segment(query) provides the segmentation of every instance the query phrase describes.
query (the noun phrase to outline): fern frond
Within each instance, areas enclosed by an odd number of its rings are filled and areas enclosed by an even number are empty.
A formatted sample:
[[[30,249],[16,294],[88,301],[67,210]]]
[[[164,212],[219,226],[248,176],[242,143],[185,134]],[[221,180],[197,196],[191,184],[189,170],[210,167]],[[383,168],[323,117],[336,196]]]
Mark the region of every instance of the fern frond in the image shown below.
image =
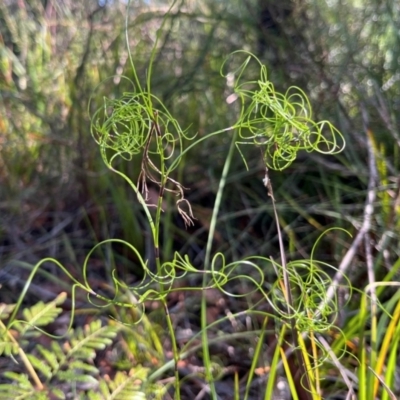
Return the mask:
[[[51,398],[50,396],[47,400],[50,398],[56,400],[54,399],[58,399],[62,400],[66,399],[66,397],[63,391],[59,389],[55,388],[53,388],[51,392]]]
[[[62,348],[57,342],[53,341],[51,345],[51,349],[47,349],[40,345],[35,348],[41,357],[32,354],[28,354],[28,358],[31,363],[37,372],[41,373],[47,380],[48,382],[52,379],[71,383],[72,382],[77,382],[89,384],[90,386],[97,385],[97,380],[93,376],[99,373],[98,369],[94,366],[81,359],[71,358],[71,355],[69,343],[67,343],[64,351]],[[78,353],[73,353],[74,358]],[[82,355],[87,353],[85,352],[79,354]],[[89,357],[90,360],[95,357]]]
[[[0,356],[2,355],[7,356],[16,355],[18,352],[19,347],[17,343],[12,342],[8,334],[12,334],[4,328],[0,330]]]
[[[66,394],[85,392],[92,390],[94,396],[99,390],[99,370],[92,364],[97,351],[102,350],[112,343],[120,328],[114,325],[102,326],[101,319],[92,322],[84,327],[70,332],[70,338],[62,344],[56,340],[52,340],[50,345],[46,347],[39,344],[35,346],[34,351],[26,355],[26,360],[32,371],[42,376],[45,380],[44,390],[39,390],[27,375],[15,372],[2,373],[5,383],[0,383],[0,399],[10,400],[29,399],[36,400],[47,399],[64,399]],[[139,389],[140,374],[133,377],[121,373],[116,375],[118,379],[112,382],[108,392],[118,394],[117,397],[105,397],[111,399],[115,398],[144,399],[144,394]],[[1,329],[2,322],[0,321],[0,352],[9,355],[18,352],[26,341],[22,341],[21,332],[26,332],[33,327],[28,324],[26,330],[22,321],[18,321],[10,331],[5,328]],[[48,304],[39,303],[32,307],[24,314],[29,324],[34,321],[37,326],[52,322],[58,315],[57,302],[64,300],[59,298]],[[126,393],[134,393],[135,397],[126,397]],[[13,340],[14,336],[19,339]]]
[[[66,398],[64,393],[59,389],[55,388],[50,391],[46,390],[42,391],[37,390],[30,381],[27,375],[14,372],[6,372],[2,375],[13,383],[0,384],[0,400],[47,400],[51,399],[56,400],[63,400]]]
[[[71,387],[75,387],[80,386],[77,384],[85,384],[85,387],[95,388],[99,384],[96,378],[90,375],[86,374],[78,373],[72,369],[67,370],[59,371],[57,375],[57,380],[60,381],[67,382]]]
[[[18,326],[19,330],[23,335],[35,327],[49,325],[47,324],[53,323],[58,316],[63,310],[57,306],[63,303],[68,295],[64,291],[52,301],[48,303],[44,303],[40,301],[31,307],[23,309],[23,317],[27,324],[20,322],[15,326]]]
[[[84,362],[81,360],[75,360],[69,363],[69,369],[76,371],[81,371],[89,373],[93,375],[97,375],[99,372],[98,368],[94,366]]]
[[[90,391],[87,395],[87,399],[90,400],[104,400],[104,397],[99,393],[94,391]]]
[[[48,381],[53,375],[52,368],[45,361],[44,363],[42,359],[37,358],[35,355],[31,354],[27,354],[27,357],[37,373],[41,373]]]
[[[72,357],[80,359],[92,359],[96,356],[95,350],[104,350],[106,346],[110,345],[117,334],[119,327],[107,325],[103,327],[102,326],[101,320],[96,320],[85,326],[83,329],[79,328],[74,331],[70,341],[71,347],[68,352],[68,357]]]
[[[27,375],[23,374],[19,374],[11,371],[3,373],[4,377],[9,379],[13,382],[10,384],[0,384],[0,399],[11,399],[15,400],[32,399],[40,399],[40,397],[37,397],[35,392],[36,392],[34,387],[30,381]],[[43,400],[48,398],[42,397]]]
[[[0,320],[6,320],[15,307],[15,304],[10,304],[0,303]]]
[[[61,347],[57,342],[53,341],[51,345],[51,349],[47,349],[40,345],[37,345],[36,348],[39,352],[43,358],[52,370],[56,370],[59,369],[60,365],[60,360],[63,360],[64,356]],[[59,350],[61,351],[56,351]]]
[[[18,331],[14,329],[8,329],[0,318],[0,356],[4,354],[6,356],[10,356],[15,355],[19,352],[19,348],[23,343],[22,339],[19,345],[16,339],[19,335]],[[7,309],[6,305],[0,303],[0,310],[3,306],[4,315],[8,315],[10,310],[13,308]]]
[[[55,357],[59,360],[63,360],[65,356],[65,352],[61,346],[57,341],[52,341],[51,344],[51,350]]]
[[[28,354],[27,356],[32,365],[38,373],[40,373],[49,381],[56,376],[62,366],[67,365],[67,359],[59,343],[53,340],[51,343],[50,350],[41,345],[36,345],[35,350],[40,354],[36,355],[32,354]]]
[[[142,382],[146,381],[148,373],[148,369],[142,367],[138,367],[130,371],[129,375],[122,371],[117,372],[113,380],[105,379],[100,380],[99,387],[101,393],[105,399],[110,400],[146,400],[146,394],[141,390]],[[92,400],[97,399],[94,396]]]

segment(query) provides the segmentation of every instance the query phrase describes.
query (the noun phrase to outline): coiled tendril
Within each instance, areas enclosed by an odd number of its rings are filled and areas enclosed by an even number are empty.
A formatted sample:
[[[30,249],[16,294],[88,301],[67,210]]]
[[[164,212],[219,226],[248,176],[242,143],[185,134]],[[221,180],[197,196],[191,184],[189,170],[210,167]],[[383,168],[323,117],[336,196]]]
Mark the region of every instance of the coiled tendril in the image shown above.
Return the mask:
[[[243,158],[243,154],[240,150],[240,145],[253,143],[263,148],[265,162],[267,167],[276,170],[282,170],[288,167],[296,158],[298,151],[303,150],[310,152],[314,151],[326,154],[334,154],[340,152],[344,147],[344,139],[340,132],[328,121],[314,122],[312,114],[312,107],[306,95],[300,88],[292,86],[284,94],[276,92],[274,86],[268,79],[266,66],[261,64],[257,57],[244,51],[239,51],[232,54],[244,53],[248,55],[247,59],[234,71],[237,76],[234,86],[235,93],[240,97],[242,104],[240,116],[236,125],[239,130],[241,140],[237,142],[237,146]],[[256,81],[248,81],[242,82],[242,76],[253,58],[260,66],[260,79]]]

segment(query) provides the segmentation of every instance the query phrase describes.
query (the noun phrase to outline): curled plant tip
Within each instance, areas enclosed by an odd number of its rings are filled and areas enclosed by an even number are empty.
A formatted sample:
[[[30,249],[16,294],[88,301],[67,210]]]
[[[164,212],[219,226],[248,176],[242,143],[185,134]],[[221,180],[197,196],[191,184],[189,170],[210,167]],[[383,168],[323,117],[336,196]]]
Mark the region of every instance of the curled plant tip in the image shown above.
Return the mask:
[[[138,92],[126,93],[119,99],[104,99],[104,105],[92,116],[91,131],[93,137],[100,147],[102,156],[105,163],[111,170],[118,173],[128,181],[136,192],[139,202],[145,206],[158,208],[162,202],[155,200],[147,184],[151,182],[159,188],[159,198],[163,197],[164,192],[174,193],[181,198],[177,203],[177,208],[185,223],[186,227],[193,224],[194,219],[190,205],[184,198],[184,186],[170,177],[171,172],[180,164],[183,147],[183,139],[191,140],[181,128],[177,122],[158,98],[150,93],[138,91]],[[112,164],[118,156],[128,161],[134,158],[140,158],[140,172],[135,186],[125,174],[117,170]],[[187,210],[182,209],[181,202],[187,203]]]
[[[157,97],[146,92],[134,92],[124,93],[122,97],[117,99],[104,98],[103,106],[98,109],[91,118],[91,133],[94,139],[101,149],[104,160],[109,167],[112,160],[117,156],[130,161],[134,156],[142,155],[144,162],[158,173],[158,168],[151,165],[149,155],[155,155],[162,156],[165,161],[173,158],[176,148],[179,155],[182,150],[182,139],[190,139],[181,128],[176,120]],[[175,160],[175,169],[179,163]]]
[[[344,148],[344,139],[340,132],[328,121],[317,122],[313,120],[311,104],[303,91],[297,87],[291,87],[283,94],[275,91],[274,85],[268,80],[266,67],[252,54],[247,53],[248,57],[239,70],[239,75],[234,87],[235,93],[241,98],[242,104],[241,114],[237,123],[241,140],[236,143],[240,152],[240,145],[253,143],[263,148],[266,166],[275,170],[282,170],[286,168],[296,159],[297,154],[301,149],[310,152],[315,151],[326,154],[336,154]],[[260,66],[260,77],[259,81],[240,82],[250,59],[256,60]],[[255,86],[255,90],[248,89]]]
[[[325,332],[330,329],[333,325],[339,310],[336,301],[327,301],[327,289],[331,283],[331,279],[328,273],[323,269],[335,269],[328,264],[311,260],[295,260],[287,264],[293,303],[292,314],[287,313],[286,299],[280,284],[281,279],[277,280],[274,285],[273,296],[274,309],[281,317],[287,319],[294,318],[296,322],[296,326],[299,332],[303,333],[312,332]],[[279,275],[282,268],[277,264]]]
[[[130,157],[141,152],[146,144],[151,131],[151,116],[148,109],[141,101],[141,96],[134,93],[125,93],[123,97],[119,99],[104,99],[103,107],[96,112],[93,119],[92,128],[92,135],[102,149],[109,149],[113,150],[123,157]]]
[[[186,130],[182,130],[179,124],[159,98],[151,93],[151,69],[155,54],[155,45],[151,58],[146,85],[148,90],[143,90],[131,58],[130,59],[134,77],[133,81],[126,77],[122,77],[132,84],[133,90],[116,99],[104,97],[103,105],[91,116],[91,132],[92,136],[100,148],[102,158],[108,168],[118,174],[127,181],[136,194],[139,201],[144,208],[151,227],[155,242],[158,235],[160,215],[163,210],[163,196],[165,192],[172,193],[178,196],[177,207],[179,213],[183,219],[186,227],[194,224],[194,218],[190,204],[184,198],[184,187],[169,176],[179,165],[185,152],[183,143],[194,139],[196,135],[192,136],[188,135]],[[118,158],[129,161],[135,159],[140,161],[139,173],[136,184],[123,172],[114,165]],[[157,198],[153,195],[150,182],[159,188]],[[149,212],[150,206],[157,209],[155,222]]]
[[[176,203],[177,208],[179,213],[184,221],[185,225],[186,228],[194,225],[194,220],[196,219],[193,214],[191,206],[189,202],[189,201],[184,198],[180,198]],[[188,210],[186,211],[182,209],[182,204],[184,204],[187,206]]]

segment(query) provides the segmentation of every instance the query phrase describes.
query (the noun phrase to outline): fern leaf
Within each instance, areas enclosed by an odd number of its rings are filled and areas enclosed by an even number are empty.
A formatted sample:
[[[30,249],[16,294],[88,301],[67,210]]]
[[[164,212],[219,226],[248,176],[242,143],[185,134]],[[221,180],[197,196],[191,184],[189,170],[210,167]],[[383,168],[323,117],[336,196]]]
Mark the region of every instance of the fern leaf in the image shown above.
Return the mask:
[[[33,306],[29,308],[25,308],[23,311],[23,315],[26,321],[30,325],[25,325],[21,330],[22,334],[36,326],[44,326],[49,324],[53,322],[62,311],[62,309],[57,306],[63,303],[68,295],[64,292],[60,293],[56,299],[48,303],[44,303],[41,301],[37,303]]]
[[[80,360],[74,360],[68,365],[68,369],[66,370],[59,371],[56,376],[57,380],[66,382],[70,385],[73,384],[73,386],[83,386],[78,384],[84,384],[86,390],[88,387],[97,388],[98,384],[97,377],[98,373],[98,369],[92,365],[90,365]],[[92,376],[95,374],[96,378]]]
[[[27,375],[23,374],[19,374],[14,372],[9,371],[4,373],[3,376],[11,381],[13,383],[0,384],[0,399],[19,399],[34,399],[35,393],[35,389],[29,379]]]
[[[89,373],[93,375],[97,375],[99,372],[98,368],[97,368],[94,366],[84,362],[81,360],[75,360],[70,363],[69,364],[69,369],[76,371],[74,372],[83,371]]]
[[[3,303],[0,303],[0,320],[6,320],[15,307],[15,304],[11,304],[11,305]]]
[[[102,350],[112,343],[120,327],[110,325],[102,326],[101,320],[97,320],[82,328],[70,332],[70,340],[61,344],[55,340],[51,341],[51,345],[47,347],[40,345],[35,346],[34,353],[26,354],[34,370],[45,378],[48,389],[43,391],[37,391],[26,375],[10,372],[2,374],[4,384],[0,382],[0,399],[21,400],[64,399],[68,393],[74,393],[78,395],[82,390],[86,393],[92,391],[91,399],[114,399],[118,400],[129,399],[145,399],[144,393],[140,389],[140,375],[128,376],[122,373],[117,373],[116,378],[108,385],[104,384],[111,396],[100,397],[94,395],[99,392],[99,383],[98,379],[99,371],[91,362],[95,357],[97,350]],[[33,323],[37,326],[51,322],[56,318],[60,311],[57,307],[57,303],[63,300],[63,296],[47,304],[39,303],[24,312],[24,316],[29,324]],[[8,355],[18,351],[18,347],[24,344],[19,336],[17,346],[13,344],[5,328],[0,334],[0,352]],[[14,334],[19,332],[31,334],[33,330],[30,325],[26,328],[22,321],[13,325]]]
[[[76,382],[82,382],[91,384],[97,383],[96,379],[93,383],[93,379],[91,375],[97,375],[99,371],[96,367],[81,360],[76,359],[71,361],[67,359],[58,343],[56,342],[52,342],[51,350],[49,350],[40,345],[36,346],[36,348],[42,357],[41,359],[31,354],[27,354],[29,359],[36,371],[41,373],[48,381],[54,378],[61,381]],[[68,370],[62,370],[60,369],[67,366]]]
[[[78,383],[83,383],[90,386],[91,387],[97,387],[98,383],[97,379],[94,377],[90,375],[86,374],[80,374],[75,371],[71,369],[70,369],[63,371],[59,371],[57,375],[57,379],[61,381],[67,382],[70,384],[74,384],[70,386],[75,386],[75,388]]]
[[[53,353],[58,360],[63,360],[65,357],[65,352],[61,346],[57,341],[52,341],[51,344],[51,349]]]
[[[99,388],[103,396],[108,400],[146,400],[146,394],[141,390],[141,382],[147,379],[148,370],[144,368],[137,368],[131,371],[129,375],[120,371],[116,373],[115,377],[112,381],[104,379],[100,380],[99,384]]]
[[[46,363],[42,360],[36,357],[35,355],[31,354],[27,354],[27,356],[29,360],[34,368],[36,372],[40,372],[46,379],[51,379],[52,375],[53,375],[52,370],[52,368]]]
[[[104,398],[100,393],[93,391],[89,391],[91,392],[88,392],[87,396],[88,400],[104,400]]]
[[[56,399],[64,400],[66,398],[64,393],[60,389],[54,388],[53,388],[51,392],[51,396],[50,398],[55,400]]]
[[[6,330],[2,330],[1,332],[0,330],[0,356],[3,355],[7,356],[16,355],[18,352],[19,347],[17,343],[13,343],[8,336],[6,332],[8,332]]]
[[[66,363],[66,358],[60,346],[57,342],[53,341],[51,344],[51,349],[47,349],[41,345],[37,345],[35,348],[41,357],[37,356],[33,354],[28,354],[27,356],[29,360],[32,364],[36,371],[41,373],[48,381],[54,377],[57,373],[61,366]]]
[[[117,334],[118,327],[112,326],[101,326],[101,320],[96,320],[85,326],[84,329],[78,328],[73,334],[70,342],[72,346],[68,353],[69,357],[73,356],[74,358],[87,359],[94,359],[96,354],[94,350],[103,350],[106,346],[110,345]]]
[[[49,366],[52,370],[58,370],[60,366],[60,360],[64,359],[64,355],[62,352],[60,353],[54,351],[54,347],[59,347],[61,349],[58,343],[54,341],[52,343],[51,350],[47,349],[40,345],[37,345],[36,348],[39,352],[43,358],[43,359]]]

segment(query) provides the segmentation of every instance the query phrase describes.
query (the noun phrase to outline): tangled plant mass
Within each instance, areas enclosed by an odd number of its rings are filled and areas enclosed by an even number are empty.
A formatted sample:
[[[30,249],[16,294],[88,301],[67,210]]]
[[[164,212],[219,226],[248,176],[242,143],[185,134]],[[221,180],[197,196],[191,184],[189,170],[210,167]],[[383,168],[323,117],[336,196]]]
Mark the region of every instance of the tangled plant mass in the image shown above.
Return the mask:
[[[283,94],[275,91],[273,83],[268,80],[266,67],[255,57],[250,55],[237,70],[238,76],[234,86],[235,93],[242,99],[241,114],[237,123],[241,140],[236,143],[240,152],[239,145],[252,143],[264,149],[264,160],[267,167],[276,170],[285,170],[296,158],[298,151],[303,150],[310,152],[314,151],[326,154],[336,154],[343,150],[345,142],[340,132],[328,121],[315,122],[312,118],[312,110],[310,102],[304,92],[299,87],[291,87]],[[260,80],[251,82],[240,82],[244,71],[251,59],[255,59],[260,66]],[[256,90],[246,89],[250,85],[257,86]],[[235,53],[246,53],[242,50]]]
[[[241,108],[237,122],[231,127],[202,137],[184,149],[183,140],[194,140],[195,136],[189,137],[157,97],[142,90],[139,82],[135,83],[136,92],[126,93],[119,99],[105,99],[103,105],[92,117],[92,133],[101,150],[102,157],[107,166],[128,181],[137,194],[147,200],[147,181],[160,186],[160,200],[166,190],[180,197],[176,202],[177,208],[186,225],[190,225],[194,218],[190,204],[184,197],[184,186],[170,176],[182,159],[183,155],[202,141],[216,134],[225,134],[230,130],[237,130],[239,139],[234,142],[245,162],[244,157],[240,149],[241,145],[254,145],[262,149],[265,167],[281,171],[291,164],[301,150],[333,154],[340,152],[344,146],[344,139],[338,130],[328,121],[314,122],[310,102],[302,89],[291,87],[283,94],[275,91],[274,85],[268,80],[266,67],[254,56],[244,51],[238,51],[231,55],[241,56],[245,55],[245,59],[235,71],[234,91],[241,100]],[[216,288],[230,295],[225,288],[228,282],[238,279],[249,281],[250,292],[259,291],[282,318],[295,318],[302,329],[314,323],[313,318],[320,304],[325,303],[325,308],[319,310],[321,331],[331,324],[326,322],[326,315],[335,313],[335,309],[324,298],[324,287],[330,283],[329,279],[320,281],[321,273],[317,263],[311,260],[295,261],[282,266],[265,257],[252,257],[225,265],[224,254],[217,253],[211,263],[211,271],[200,271],[193,267],[187,257],[176,254],[173,261],[158,262],[157,274],[152,274],[145,265],[144,272],[152,283],[169,283],[160,293],[160,298],[165,298],[166,292],[171,291],[174,280],[183,277],[187,273],[199,272],[210,277],[206,288]],[[308,291],[297,269],[300,264],[303,276],[305,268],[309,273],[309,286],[318,287],[320,295],[301,297],[292,306],[293,315],[289,316],[280,305],[285,297],[281,287],[277,284],[269,295],[263,289],[263,273],[257,262],[272,264],[280,278],[287,268],[290,284]],[[136,186],[123,172],[117,171],[113,162],[118,156],[130,161],[134,157],[141,157],[140,169]],[[246,70],[252,60],[259,65],[260,80],[250,81],[243,79]],[[142,301],[151,294],[151,298],[159,298],[153,290],[147,291],[148,283],[132,289]],[[153,226],[154,243],[158,243],[159,218]],[[239,271],[243,265],[255,270],[253,274],[243,274]],[[229,57],[221,67],[221,75],[226,76],[222,71],[227,65]],[[126,286],[116,279],[116,286]],[[160,212],[161,206],[160,201],[155,205]],[[149,223],[153,224],[152,218],[148,212]],[[142,201],[145,211],[149,205]],[[308,311],[304,313],[304,306]]]

